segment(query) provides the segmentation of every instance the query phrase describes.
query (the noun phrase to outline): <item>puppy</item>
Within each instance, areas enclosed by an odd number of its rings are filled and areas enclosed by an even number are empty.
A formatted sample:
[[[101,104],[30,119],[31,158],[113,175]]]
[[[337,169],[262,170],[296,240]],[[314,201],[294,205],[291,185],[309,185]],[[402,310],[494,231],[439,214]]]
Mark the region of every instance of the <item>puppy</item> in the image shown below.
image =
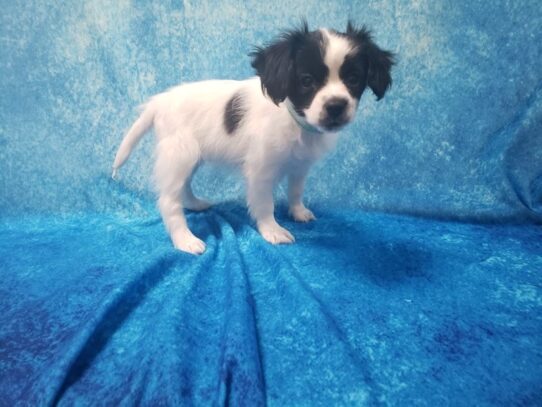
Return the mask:
[[[243,81],[213,80],[184,84],[152,97],[144,106],[140,115],[122,141],[113,164],[113,178],[144,133],[153,126],[157,137],[156,158],[154,175],[159,195],[158,204],[161,215],[175,247],[188,253],[202,254],[206,244],[191,233],[182,210],[206,210],[211,204],[194,196],[191,187],[192,175],[199,164],[208,161],[228,163],[240,167],[246,179],[248,209],[262,237],[273,244],[294,242],[292,234],[276,222],[274,215],[273,189],[283,177],[288,177],[288,194],[289,212],[295,221],[306,222],[316,219],[314,215],[302,202],[305,179],[312,164],[335,145],[339,129],[353,120],[362,94],[368,86],[378,99],[382,98],[392,83],[390,73],[394,60],[393,53],[378,48],[367,29],[355,27],[349,22],[345,33],[327,29],[310,31],[305,21],[301,27],[284,33],[270,45],[256,48],[250,55],[257,76]]]

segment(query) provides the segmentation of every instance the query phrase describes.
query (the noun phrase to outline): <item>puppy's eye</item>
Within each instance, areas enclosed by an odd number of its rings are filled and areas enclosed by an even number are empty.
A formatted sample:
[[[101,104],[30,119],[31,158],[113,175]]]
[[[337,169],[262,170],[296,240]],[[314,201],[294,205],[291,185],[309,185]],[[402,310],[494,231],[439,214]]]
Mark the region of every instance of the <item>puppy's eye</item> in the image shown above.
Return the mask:
[[[300,79],[301,85],[306,88],[312,87],[314,83],[314,79],[311,75],[307,74],[305,74],[300,77]]]
[[[355,86],[359,85],[360,81],[360,79],[359,75],[355,74],[352,74],[348,76],[346,80],[349,85]]]

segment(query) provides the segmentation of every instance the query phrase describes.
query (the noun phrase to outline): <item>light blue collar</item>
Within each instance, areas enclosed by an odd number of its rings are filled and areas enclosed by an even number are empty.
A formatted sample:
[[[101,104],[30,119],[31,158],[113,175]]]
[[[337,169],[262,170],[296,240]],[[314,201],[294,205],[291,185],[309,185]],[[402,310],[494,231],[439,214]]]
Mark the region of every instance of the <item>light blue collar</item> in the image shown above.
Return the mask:
[[[310,133],[322,134],[324,132],[318,128],[308,123],[300,117],[289,100],[284,101],[288,111],[296,123],[304,130]]]

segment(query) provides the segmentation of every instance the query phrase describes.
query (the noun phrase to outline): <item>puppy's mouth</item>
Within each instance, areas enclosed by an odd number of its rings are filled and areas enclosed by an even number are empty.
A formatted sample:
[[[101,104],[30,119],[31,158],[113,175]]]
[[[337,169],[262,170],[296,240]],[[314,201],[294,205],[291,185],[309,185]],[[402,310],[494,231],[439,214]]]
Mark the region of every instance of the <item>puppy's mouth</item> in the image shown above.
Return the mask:
[[[325,119],[320,121],[320,122],[319,126],[327,131],[336,131],[348,124],[349,120],[345,118],[327,118]]]

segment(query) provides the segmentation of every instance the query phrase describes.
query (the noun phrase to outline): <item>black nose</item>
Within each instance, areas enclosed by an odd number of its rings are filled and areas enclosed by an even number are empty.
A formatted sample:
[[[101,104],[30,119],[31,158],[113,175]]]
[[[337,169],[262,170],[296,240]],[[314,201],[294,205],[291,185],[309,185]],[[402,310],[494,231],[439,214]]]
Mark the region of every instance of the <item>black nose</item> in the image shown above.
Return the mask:
[[[332,118],[337,118],[341,116],[345,109],[347,105],[347,100],[340,98],[330,99],[325,105],[325,108],[328,116]]]

